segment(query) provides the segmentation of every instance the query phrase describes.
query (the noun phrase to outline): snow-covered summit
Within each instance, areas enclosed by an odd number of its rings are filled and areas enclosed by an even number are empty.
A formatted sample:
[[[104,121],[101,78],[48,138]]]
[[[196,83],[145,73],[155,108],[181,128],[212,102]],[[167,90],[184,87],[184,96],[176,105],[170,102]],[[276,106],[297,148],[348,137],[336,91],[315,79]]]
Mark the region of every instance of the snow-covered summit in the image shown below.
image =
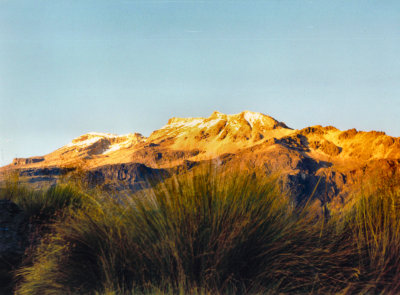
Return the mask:
[[[283,128],[289,128],[283,123],[278,121],[271,117],[264,114],[258,112],[244,111],[240,113],[236,114],[224,114],[216,111],[208,118],[171,118],[166,125],[161,128],[161,130],[164,129],[187,128],[188,127],[207,128],[211,128],[222,120],[226,121],[227,124],[236,125],[245,124],[247,123],[252,128],[256,125],[262,128],[275,129],[280,127]]]
[[[183,145],[186,148],[195,148],[203,150],[209,150],[224,149],[229,151],[234,150],[255,144],[266,138],[273,137],[280,137],[293,130],[287,127],[284,123],[280,122],[269,116],[256,112],[246,111],[236,114],[226,114],[216,111],[207,118],[201,118],[197,117],[191,118],[171,118],[166,125],[160,129],[153,132],[147,140],[157,143],[161,143],[173,140],[177,146]]]
[[[90,154],[108,154],[112,152],[117,151],[123,148],[128,148],[136,144],[145,140],[145,137],[138,133],[119,135],[108,133],[89,132],[74,139],[69,144],[65,145],[62,149],[67,151],[75,152],[77,151],[81,153],[84,151],[88,152]]]

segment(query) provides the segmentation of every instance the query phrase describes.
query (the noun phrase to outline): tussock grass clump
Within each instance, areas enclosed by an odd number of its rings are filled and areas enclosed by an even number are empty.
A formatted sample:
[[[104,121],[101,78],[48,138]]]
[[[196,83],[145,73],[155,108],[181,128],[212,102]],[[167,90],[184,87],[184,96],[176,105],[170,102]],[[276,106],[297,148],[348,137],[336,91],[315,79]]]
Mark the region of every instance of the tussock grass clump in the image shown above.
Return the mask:
[[[64,210],[68,208],[77,208],[83,206],[84,200],[90,198],[81,190],[72,184],[62,184],[42,190],[34,190],[18,183],[18,181],[9,181],[0,191],[0,199],[9,199],[18,205],[24,212],[28,219],[33,218],[43,223],[49,222],[51,218],[53,218],[55,214],[59,214]]]
[[[103,198],[89,202],[85,201],[83,206],[72,206],[69,214],[55,222],[50,233],[43,238],[34,253],[32,263],[21,268],[18,272],[19,283],[15,294],[259,294],[366,294],[399,293],[400,269],[400,186],[386,182],[361,195],[350,209],[327,218],[315,213],[312,205],[297,209],[285,194],[279,191],[276,179],[236,172],[206,169],[201,171],[187,172],[123,199]],[[63,199],[63,190],[53,190]],[[49,192],[43,196],[54,196]],[[69,204],[74,204],[73,198]]]
[[[394,177],[385,179],[364,190],[354,205],[345,216],[343,221],[344,227],[343,231],[352,232],[354,246],[357,250],[357,261],[360,272],[360,281],[362,282],[352,286],[355,290],[366,293],[400,293],[400,179],[396,174]]]
[[[17,177],[7,181],[4,186],[0,188],[0,199],[7,199],[17,204],[22,211],[22,219],[18,222],[17,232],[10,234],[11,240],[15,239],[14,234],[19,235],[18,247],[26,251],[14,255],[12,264],[9,263],[10,257],[5,260],[1,257],[3,263],[11,265],[5,270],[6,274],[1,274],[0,279],[7,278],[7,286],[0,286],[0,293],[4,291],[7,295],[9,293],[2,287],[10,289],[15,283],[15,278],[11,279],[16,269],[32,265],[36,248],[44,237],[52,232],[51,225],[64,219],[91,199],[78,187],[72,184],[66,184],[54,186],[47,189],[35,190],[21,184]]]
[[[332,240],[333,235],[322,235],[320,225],[304,211],[298,213],[288,198],[278,190],[275,179],[263,178],[235,173],[216,173],[205,171],[197,174],[188,173],[163,182],[152,189],[134,195],[124,204],[109,200],[88,209],[78,211],[67,220],[56,225],[54,235],[49,236],[37,250],[33,266],[22,268],[19,273],[22,280],[16,294],[38,294],[64,292],[76,293],[115,292],[119,294],[162,292],[171,293],[208,293],[213,294],[285,292],[311,292],[324,289],[337,289],[349,277],[353,277],[354,269],[346,266],[347,251],[333,251],[344,247]]]

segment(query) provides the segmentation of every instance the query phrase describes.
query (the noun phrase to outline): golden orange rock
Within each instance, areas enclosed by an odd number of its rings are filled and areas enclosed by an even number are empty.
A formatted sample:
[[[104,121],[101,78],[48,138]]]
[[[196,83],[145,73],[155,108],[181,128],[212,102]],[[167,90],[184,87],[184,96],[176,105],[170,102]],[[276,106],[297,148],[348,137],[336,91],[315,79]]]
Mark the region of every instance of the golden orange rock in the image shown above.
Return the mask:
[[[25,159],[15,159],[13,163],[0,169],[3,174],[17,169],[29,177],[31,182],[40,183],[38,171],[48,168],[64,168],[73,169],[78,166],[85,171],[98,171],[101,179],[107,179],[105,170],[112,166],[116,173],[123,168],[137,174],[129,179],[134,181],[149,169],[166,170],[182,165],[192,164],[208,160],[214,160],[223,165],[245,164],[248,169],[257,168],[281,173],[285,180],[285,184],[294,194],[299,201],[307,197],[321,178],[317,193],[318,197],[333,204],[344,203],[356,185],[364,177],[380,171],[391,174],[399,172],[400,163],[400,138],[391,137],[382,132],[359,132],[355,129],[341,131],[333,127],[312,126],[299,130],[293,129],[269,116],[255,112],[245,111],[239,114],[229,115],[215,112],[208,118],[171,118],[165,126],[155,131],[147,138],[139,134],[116,135],[101,133],[89,133],[73,139],[71,143],[45,156]],[[48,176],[55,181],[58,175]],[[114,177],[111,172],[109,181]],[[134,165],[135,169],[127,168]]]

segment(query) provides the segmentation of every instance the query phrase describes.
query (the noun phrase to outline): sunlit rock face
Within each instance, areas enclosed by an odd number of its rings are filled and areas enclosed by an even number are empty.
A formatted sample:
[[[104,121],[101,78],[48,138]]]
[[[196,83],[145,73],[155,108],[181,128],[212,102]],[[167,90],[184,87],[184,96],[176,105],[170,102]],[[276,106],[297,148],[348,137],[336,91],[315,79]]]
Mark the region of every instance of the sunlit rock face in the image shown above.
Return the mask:
[[[103,133],[88,133],[74,139],[68,144],[45,156],[22,159],[15,159],[13,163],[0,169],[3,176],[17,169],[30,182],[38,186],[44,183],[53,185],[58,179],[72,170],[88,174],[93,183],[105,183],[112,187],[136,189],[145,176],[155,173],[167,177],[177,171],[176,167],[194,167],[199,163],[210,160],[219,165],[246,167],[245,170],[262,169],[267,173],[276,172],[282,174],[283,186],[292,192],[296,200],[300,202],[311,195],[318,183],[315,195],[321,199],[321,203],[327,203],[339,207],[348,200],[361,180],[377,174],[386,175],[398,173],[400,165],[400,138],[389,137],[383,132],[363,132],[352,129],[343,132],[334,127],[312,126],[299,130],[290,128],[284,123],[264,114],[247,111],[238,114],[228,115],[216,111],[207,118],[171,118],[166,125],[152,133],[148,138],[138,133],[119,135]],[[121,180],[119,175],[130,173]]]

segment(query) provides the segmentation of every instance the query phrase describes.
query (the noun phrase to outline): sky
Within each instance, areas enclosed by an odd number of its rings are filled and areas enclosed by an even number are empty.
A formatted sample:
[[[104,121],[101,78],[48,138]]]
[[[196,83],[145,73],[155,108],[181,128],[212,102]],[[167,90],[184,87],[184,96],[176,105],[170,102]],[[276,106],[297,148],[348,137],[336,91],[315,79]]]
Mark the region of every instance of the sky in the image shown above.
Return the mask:
[[[26,157],[46,154],[66,144],[79,135],[93,131],[121,134],[137,132],[147,136],[154,130],[161,128],[172,117],[209,117],[214,110],[229,114],[248,110],[267,114],[295,129],[299,129],[313,125],[333,125],[340,129],[379,130],[396,137],[400,136],[400,1],[314,0],[229,0],[164,0],[153,1],[117,0],[0,0],[0,165],[9,164],[14,157]]]

